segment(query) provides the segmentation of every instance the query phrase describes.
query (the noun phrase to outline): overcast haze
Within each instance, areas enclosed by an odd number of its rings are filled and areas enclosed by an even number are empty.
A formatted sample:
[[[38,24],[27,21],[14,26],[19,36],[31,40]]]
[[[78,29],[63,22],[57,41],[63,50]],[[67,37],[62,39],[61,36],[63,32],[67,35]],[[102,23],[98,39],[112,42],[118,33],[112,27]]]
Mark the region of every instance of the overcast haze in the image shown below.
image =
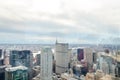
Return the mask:
[[[0,0],[0,43],[55,43],[56,37],[60,42],[77,43],[94,43],[94,44],[98,43],[102,40],[105,39],[120,37],[120,0]],[[108,42],[107,40],[106,43]]]

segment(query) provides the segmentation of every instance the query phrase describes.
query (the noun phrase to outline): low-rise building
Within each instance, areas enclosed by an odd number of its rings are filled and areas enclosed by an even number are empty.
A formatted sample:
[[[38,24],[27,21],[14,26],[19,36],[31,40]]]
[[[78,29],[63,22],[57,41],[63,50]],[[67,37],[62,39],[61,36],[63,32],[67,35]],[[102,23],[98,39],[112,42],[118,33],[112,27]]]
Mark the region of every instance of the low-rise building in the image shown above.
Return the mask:
[[[18,67],[14,67],[6,68],[5,71],[5,80],[28,80],[28,68],[24,66],[16,66]]]

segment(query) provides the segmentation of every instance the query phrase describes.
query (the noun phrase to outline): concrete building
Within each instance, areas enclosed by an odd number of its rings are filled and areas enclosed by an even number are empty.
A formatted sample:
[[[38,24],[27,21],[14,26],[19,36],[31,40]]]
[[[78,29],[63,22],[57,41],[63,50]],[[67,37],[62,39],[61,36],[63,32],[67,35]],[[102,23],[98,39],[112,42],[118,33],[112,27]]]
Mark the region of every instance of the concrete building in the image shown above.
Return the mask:
[[[91,66],[93,63],[93,50],[90,48],[84,48],[84,60],[86,60],[89,66],[87,67],[91,68]]]
[[[52,57],[52,53],[51,48],[44,48],[42,49],[41,50],[41,72],[40,77],[41,75],[40,80],[52,80],[52,62],[53,64]]]
[[[55,52],[56,50],[56,73],[60,74],[65,72],[66,70],[67,72],[69,62],[69,58],[68,49],[68,44],[66,43],[56,43],[55,48],[56,46]]]

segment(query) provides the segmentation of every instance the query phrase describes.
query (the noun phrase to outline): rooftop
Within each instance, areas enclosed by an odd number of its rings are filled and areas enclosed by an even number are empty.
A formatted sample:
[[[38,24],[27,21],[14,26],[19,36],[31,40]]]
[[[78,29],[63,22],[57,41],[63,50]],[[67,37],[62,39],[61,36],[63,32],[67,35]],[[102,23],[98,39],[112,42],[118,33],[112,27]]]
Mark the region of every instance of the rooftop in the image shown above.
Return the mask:
[[[13,67],[7,68],[4,70],[11,72],[18,70],[27,70],[28,68],[24,66],[16,66],[18,67]]]

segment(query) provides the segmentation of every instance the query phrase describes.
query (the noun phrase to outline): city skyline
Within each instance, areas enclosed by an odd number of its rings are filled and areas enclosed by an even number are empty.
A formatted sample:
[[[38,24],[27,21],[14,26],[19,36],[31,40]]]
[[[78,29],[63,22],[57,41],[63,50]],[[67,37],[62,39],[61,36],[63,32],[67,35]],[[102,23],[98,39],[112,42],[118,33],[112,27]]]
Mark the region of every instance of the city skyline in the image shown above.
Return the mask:
[[[93,0],[66,0],[19,0],[21,1],[15,0],[3,0],[5,1],[0,1],[0,37],[1,35],[0,43],[29,43],[37,44],[40,43],[55,43],[56,38],[59,42],[78,43],[90,43],[94,44],[98,43],[102,40],[105,39],[116,38],[120,38],[120,4],[119,6],[120,1],[118,0],[97,0],[99,1]],[[105,43],[110,43],[109,41],[105,41]]]

